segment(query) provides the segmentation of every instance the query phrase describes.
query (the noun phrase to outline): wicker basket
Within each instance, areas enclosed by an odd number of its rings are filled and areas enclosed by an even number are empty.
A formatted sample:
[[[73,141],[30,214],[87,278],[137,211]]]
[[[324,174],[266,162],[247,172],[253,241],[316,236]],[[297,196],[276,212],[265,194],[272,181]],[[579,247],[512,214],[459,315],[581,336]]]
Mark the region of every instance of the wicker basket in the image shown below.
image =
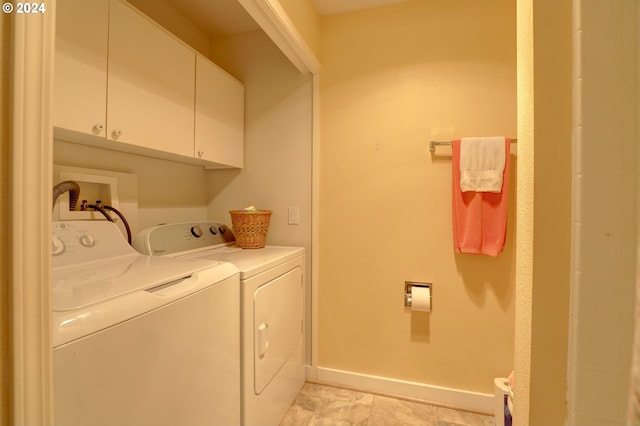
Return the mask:
[[[247,211],[241,210],[229,210],[231,216],[233,232],[235,236],[237,245],[242,248],[263,248],[265,245],[272,211],[268,210]]]

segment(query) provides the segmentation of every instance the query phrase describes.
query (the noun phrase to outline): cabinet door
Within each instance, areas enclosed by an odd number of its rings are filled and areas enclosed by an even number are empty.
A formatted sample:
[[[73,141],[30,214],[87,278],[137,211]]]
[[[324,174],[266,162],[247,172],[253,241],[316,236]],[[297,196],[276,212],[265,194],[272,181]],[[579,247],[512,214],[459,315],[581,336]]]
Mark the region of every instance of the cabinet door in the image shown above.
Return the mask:
[[[109,39],[107,126],[107,137],[125,143],[186,156],[193,158],[194,144],[194,98],[195,76],[195,52],[127,4],[119,0],[111,0]]]
[[[244,119],[244,86],[217,66],[198,54],[197,59],[196,86],[195,150],[197,158],[233,167],[243,167]]]
[[[107,70],[108,25],[109,0],[58,0],[56,6],[55,72],[54,79],[53,120],[54,126],[86,133],[91,133],[104,136],[106,120]]]

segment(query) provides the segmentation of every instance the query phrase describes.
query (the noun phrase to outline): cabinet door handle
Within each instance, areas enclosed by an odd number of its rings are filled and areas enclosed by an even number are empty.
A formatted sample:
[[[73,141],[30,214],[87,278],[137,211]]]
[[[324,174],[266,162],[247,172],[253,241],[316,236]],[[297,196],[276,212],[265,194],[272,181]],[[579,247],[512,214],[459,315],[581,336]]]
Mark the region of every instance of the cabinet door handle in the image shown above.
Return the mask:
[[[204,152],[205,151],[200,150],[197,152],[198,158],[202,159],[200,158],[203,158]]]
[[[92,129],[94,134],[99,135],[97,134],[101,134],[104,129],[104,125],[100,123],[96,123],[93,127]]]
[[[119,129],[115,129],[114,131],[113,129],[112,135],[113,139],[117,139],[122,135],[122,131]]]

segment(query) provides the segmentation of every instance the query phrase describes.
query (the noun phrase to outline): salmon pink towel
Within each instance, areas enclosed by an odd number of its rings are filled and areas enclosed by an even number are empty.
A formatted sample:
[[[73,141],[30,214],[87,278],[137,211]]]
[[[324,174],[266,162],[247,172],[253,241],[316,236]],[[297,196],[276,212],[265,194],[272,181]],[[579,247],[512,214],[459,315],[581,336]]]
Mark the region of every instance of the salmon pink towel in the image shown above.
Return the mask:
[[[487,192],[462,192],[460,184],[460,140],[453,141],[452,152],[452,198],[454,246],[457,253],[481,254],[497,257],[504,248],[506,230],[508,203],[509,159],[510,139],[505,138],[505,164],[501,191],[497,193]]]

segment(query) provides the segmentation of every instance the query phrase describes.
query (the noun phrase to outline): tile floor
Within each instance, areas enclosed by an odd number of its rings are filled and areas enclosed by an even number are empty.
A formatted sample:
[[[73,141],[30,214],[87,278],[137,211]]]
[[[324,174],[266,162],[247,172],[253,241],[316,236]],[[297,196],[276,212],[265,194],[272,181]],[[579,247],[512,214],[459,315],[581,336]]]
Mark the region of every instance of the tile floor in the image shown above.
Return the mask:
[[[351,425],[374,426],[401,425],[466,426],[495,426],[493,417],[415,402],[311,383],[306,383],[279,426],[301,426],[305,425],[314,426],[320,425],[331,426]]]

